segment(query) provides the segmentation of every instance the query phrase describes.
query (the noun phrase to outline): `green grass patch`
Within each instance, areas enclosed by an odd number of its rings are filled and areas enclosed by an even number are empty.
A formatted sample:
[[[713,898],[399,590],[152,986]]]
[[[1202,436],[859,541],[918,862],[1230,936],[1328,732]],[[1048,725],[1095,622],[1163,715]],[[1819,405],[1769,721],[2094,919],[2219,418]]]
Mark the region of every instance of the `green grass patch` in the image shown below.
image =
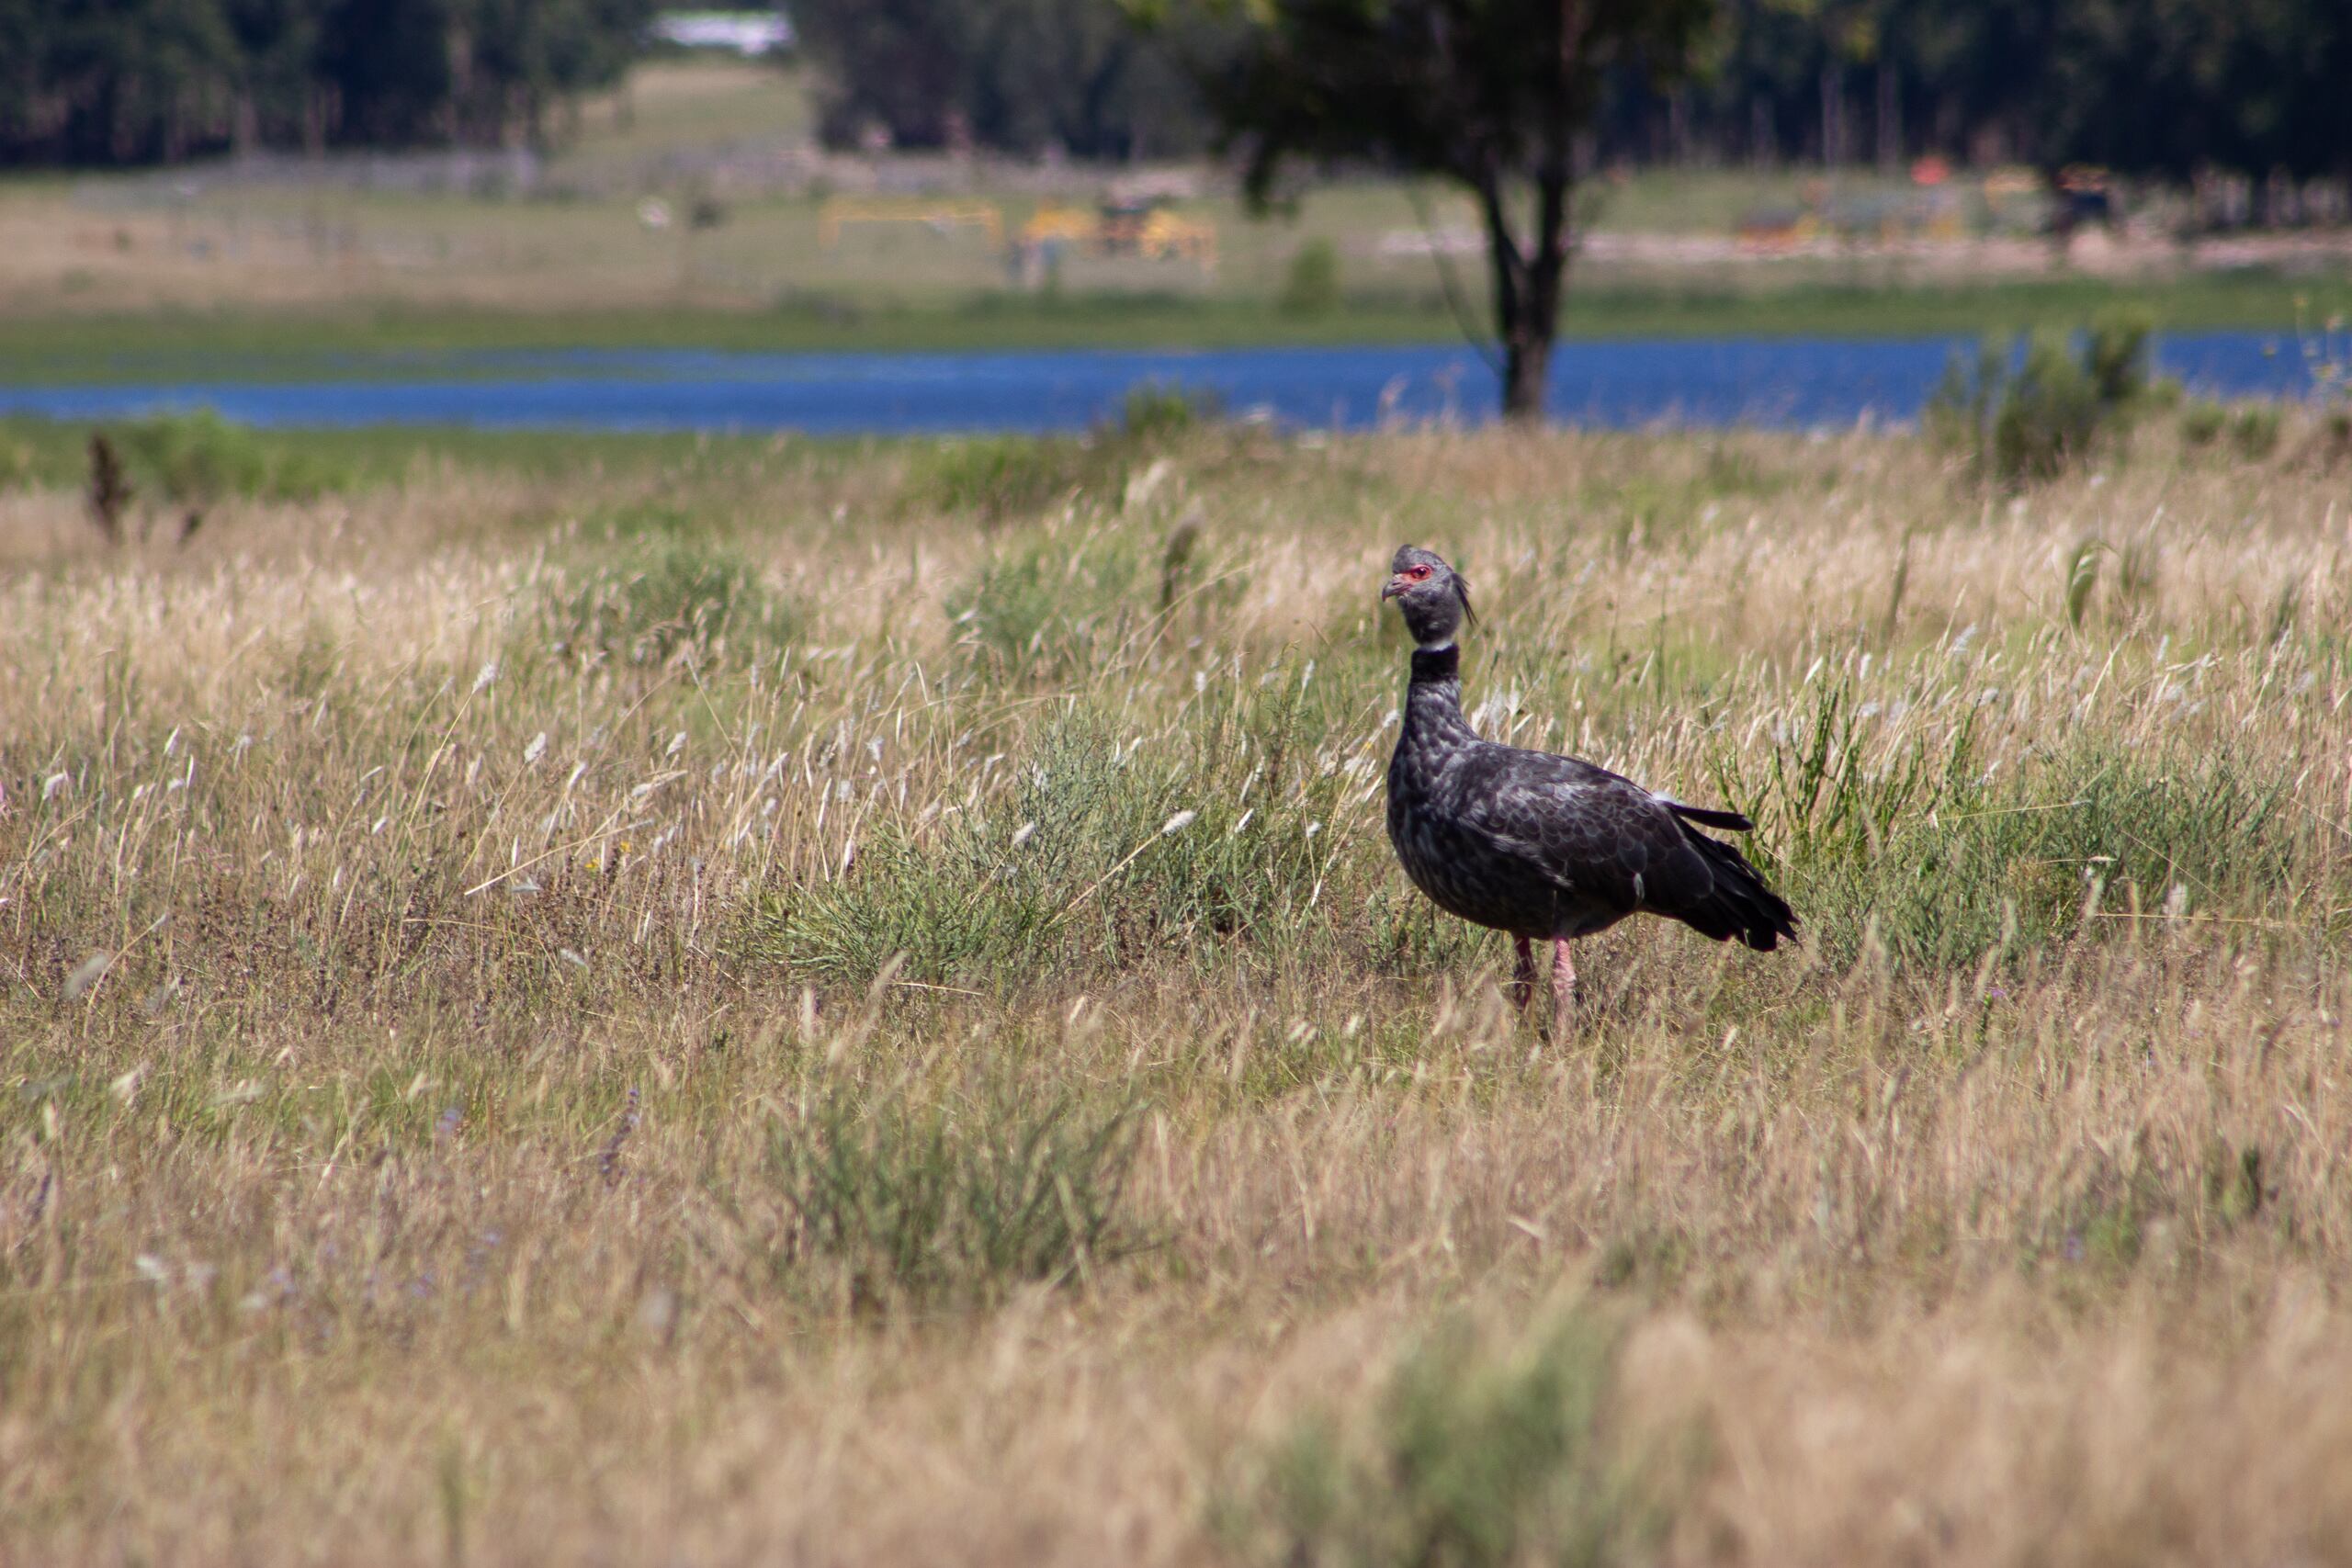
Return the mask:
[[[771,1131],[766,1170],[784,1213],[770,1262],[781,1280],[805,1288],[811,1283],[855,1312],[910,1306],[987,1304],[1022,1283],[1069,1283],[1138,1250],[1143,1235],[1124,1213],[1124,1191],[1136,1150],[1136,1116],[1130,1109],[1091,1113],[1065,1097],[1027,1103],[1001,1096],[968,1105],[910,1107],[891,1096],[866,1101],[836,1090]]]
[[[1317,1411],[1246,1457],[1215,1506],[1219,1533],[1242,1561],[1314,1568],[1368,1568],[1416,1564],[1489,1568],[1535,1562],[1593,1564],[1634,1559],[1657,1543],[1671,1518],[1669,1466],[1635,1473],[1611,1417],[1618,1337],[1600,1317],[1588,1311],[1563,1314],[1515,1341],[1457,1316],[1443,1319],[1408,1351],[1367,1409],[1350,1420]]]
[[[920,982],[1016,990],[1050,975],[1100,972],[1161,952],[1214,964],[1252,952],[1263,961],[1329,949],[1353,917],[1395,897],[1383,843],[1340,848],[1348,795],[1362,786],[1333,750],[1329,705],[1293,671],[1284,671],[1241,704],[1211,708],[1173,738],[1125,739],[1105,716],[1081,710],[1046,731],[1024,758],[1010,796],[928,825],[886,821],[858,846],[853,869],[839,880],[768,890],[753,901],[748,942],[752,955],[830,982],[865,983],[888,971]]]
[[[677,536],[655,525],[628,547],[621,558],[549,592],[544,615],[545,647],[561,657],[640,667],[663,665],[683,649],[691,649],[700,661],[724,654],[729,646],[770,649],[791,640],[799,633],[800,615],[749,563],[720,546]]]
[[[1965,967],[1994,953],[2014,956],[2074,937],[2102,923],[2203,915],[2267,919],[2308,914],[2278,907],[2282,887],[2326,897],[2315,826],[2294,816],[2279,782],[2248,773],[2222,754],[2184,748],[2154,752],[2098,738],[2066,738],[2001,768],[1992,766],[1970,711],[1934,735],[1874,749],[1865,735],[1869,716],[1845,682],[1823,682],[1759,768],[1725,761],[1717,769],[1724,790],[1759,822],[1759,842],[1776,846],[1787,895],[1806,916],[1808,935],[1843,963],[1874,939],[1900,964],[1933,971]]]

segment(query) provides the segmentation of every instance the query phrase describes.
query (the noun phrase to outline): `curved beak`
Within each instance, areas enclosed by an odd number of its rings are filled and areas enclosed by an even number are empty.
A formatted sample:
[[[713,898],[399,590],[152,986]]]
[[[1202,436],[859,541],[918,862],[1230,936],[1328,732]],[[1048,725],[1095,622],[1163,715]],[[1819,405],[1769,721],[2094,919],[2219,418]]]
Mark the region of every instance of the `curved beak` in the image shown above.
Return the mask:
[[[1385,586],[1380,596],[1382,602],[1397,597],[1408,592],[1412,584],[1403,576],[1399,574],[1391,577]]]

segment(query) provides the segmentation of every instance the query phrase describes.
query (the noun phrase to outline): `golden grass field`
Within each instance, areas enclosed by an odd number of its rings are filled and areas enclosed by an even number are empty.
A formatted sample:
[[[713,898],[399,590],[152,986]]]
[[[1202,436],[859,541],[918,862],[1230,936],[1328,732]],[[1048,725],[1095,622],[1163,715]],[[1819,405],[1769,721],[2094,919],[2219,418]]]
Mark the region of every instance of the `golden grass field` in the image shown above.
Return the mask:
[[[1432,434],[1292,440],[1216,425],[1071,444],[472,443],[282,498],[222,501],[190,542],[103,545],[71,488],[20,485],[0,503],[0,1562],[2320,1563],[2352,1559],[2352,1094],[2344,1071],[2352,897],[2348,468],[2293,423],[2261,460],[2148,427],[2124,455],[2022,496],[1986,495],[1913,437]],[[1374,598],[1404,538],[1444,548],[1479,590],[1464,677],[1487,733],[1581,752],[1690,798],[1741,806],[1807,940],[1768,958],[1636,920],[1587,945],[1580,1031],[1546,1042],[1503,1006],[1508,944],[1432,916],[1391,863],[1379,812],[1405,649]]]

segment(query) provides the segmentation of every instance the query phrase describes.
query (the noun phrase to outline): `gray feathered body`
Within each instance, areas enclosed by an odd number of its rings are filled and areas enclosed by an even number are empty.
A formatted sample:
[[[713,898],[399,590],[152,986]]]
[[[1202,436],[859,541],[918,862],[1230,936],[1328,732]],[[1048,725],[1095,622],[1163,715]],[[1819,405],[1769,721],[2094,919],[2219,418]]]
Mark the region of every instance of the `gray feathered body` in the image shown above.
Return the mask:
[[[1417,650],[1401,731],[1388,773],[1387,827],[1396,852],[1411,880],[1440,907],[1466,920],[1532,940],[1569,939],[1603,930],[1636,911],[1679,919],[1715,940],[1736,939],[1766,952],[1794,932],[1793,914],[1734,847],[1698,830],[1695,822],[1745,829],[1745,818],[1676,803],[1588,761],[1497,744],[1478,738],[1461,711],[1456,649]]]

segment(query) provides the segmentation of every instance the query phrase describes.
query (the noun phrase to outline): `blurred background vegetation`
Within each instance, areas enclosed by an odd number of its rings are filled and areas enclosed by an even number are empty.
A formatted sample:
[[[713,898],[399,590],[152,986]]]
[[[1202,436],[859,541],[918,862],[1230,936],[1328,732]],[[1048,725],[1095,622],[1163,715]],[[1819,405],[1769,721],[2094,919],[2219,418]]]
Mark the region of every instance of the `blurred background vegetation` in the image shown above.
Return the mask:
[[[1190,156],[1209,147],[1215,129],[1187,72],[1232,44],[1233,24],[1211,7],[1139,28],[1131,0],[796,0],[769,33],[696,34],[652,0],[0,0],[0,163],[31,167],[175,164],[232,152],[568,146],[584,137],[596,97],[624,85],[632,62],[684,51],[672,38],[718,37],[762,50],[781,78],[808,71],[825,142],[1127,161]],[[2277,183],[2352,175],[2352,13],[2332,0],[1723,0],[1690,79],[1661,89],[1638,67],[1620,70],[1595,118],[1589,153],[1598,164],[1870,165],[1890,176],[1925,154],[1968,164],[2089,162],[2181,181],[2232,174],[2256,181],[2252,202],[2264,217],[2293,221],[2303,202]]]
[[[1493,334],[1489,234],[1474,189],[1366,137],[1350,152],[1309,144],[1250,203],[1240,174],[1268,140],[1218,92],[1244,76],[1257,23],[1206,0],[800,0],[778,11],[684,13],[647,0],[0,0],[0,380],[153,378],[155,353],[187,355],[209,375],[363,373],[322,359],[372,351],[662,345],[786,349],[1430,340]],[[1700,15],[1671,74],[1636,49],[1602,63],[1573,138],[1572,267],[1562,333],[1912,333],[2073,328],[2122,299],[2165,330],[2322,328],[2351,303],[2352,15],[2324,0],[2240,6],[2215,0],[1721,0]],[[1484,0],[1463,14],[1510,38],[1513,0]],[[1394,21],[1418,9],[1398,0],[1363,13]]]

